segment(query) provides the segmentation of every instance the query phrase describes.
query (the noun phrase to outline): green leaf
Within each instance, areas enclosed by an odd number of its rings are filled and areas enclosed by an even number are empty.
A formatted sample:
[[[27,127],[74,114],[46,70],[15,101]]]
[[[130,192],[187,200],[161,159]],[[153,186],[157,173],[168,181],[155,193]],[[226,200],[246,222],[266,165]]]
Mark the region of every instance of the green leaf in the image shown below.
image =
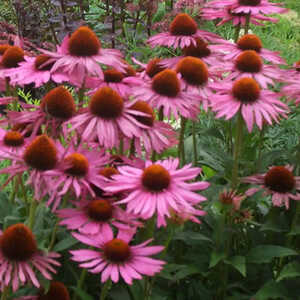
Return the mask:
[[[71,236],[68,237],[62,240],[58,243],[57,243],[53,249],[54,252],[59,252],[69,248],[78,242],[76,239]]]
[[[155,23],[161,21],[164,16],[166,12],[165,5],[164,1],[163,3],[159,3],[159,5],[155,15],[153,16],[152,23]]]
[[[272,280],[268,282],[252,297],[256,300],[265,300],[278,299],[282,300],[284,299],[288,299],[290,300],[287,294],[287,292],[285,286],[280,283],[276,283],[276,282]]]
[[[207,166],[203,165],[201,167],[206,179],[207,180],[214,176],[217,173],[211,168]]]
[[[215,266],[221,261],[225,259],[226,255],[224,252],[219,252],[213,251],[211,255],[209,266],[209,268],[211,268]]]
[[[300,225],[297,225],[296,227],[295,225],[291,232],[290,232],[286,235],[300,235]]]
[[[245,277],[246,277],[246,258],[243,256],[234,256],[227,260],[225,260],[225,264],[226,263],[231,265],[236,269]]]
[[[80,288],[72,286],[71,289],[75,291],[75,293],[79,296],[81,300],[93,300],[93,297]]]
[[[300,275],[300,263],[294,261],[284,266],[284,267],[280,273],[280,274],[276,280],[276,281],[280,281],[287,278],[295,277],[299,277]]]
[[[180,280],[188,276],[195,274],[200,273],[199,269],[197,268],[193,265],[189,265],[185,266],[185,268],[180,270],[175,274],[174,279],[179,280]]]
[[[190,245],[197,244],[197,242],[204,242],[202,241],[211,242],[212,244],[212,240],[206,236],[202,234],[197,232],[187,231],[182,231],[184,232],[179,232],[175,235],[173,239],[176,240],[181,240],[185,242]]]
[[[251,263],[269,263],[273,258],[278,257],[283,257],[288,256],[295,255],[299,254],[297,252],[293,250],[288,248],[275,245],[260,245],[256,247],[252,249],[251,249],[247,256],[247,261]]]

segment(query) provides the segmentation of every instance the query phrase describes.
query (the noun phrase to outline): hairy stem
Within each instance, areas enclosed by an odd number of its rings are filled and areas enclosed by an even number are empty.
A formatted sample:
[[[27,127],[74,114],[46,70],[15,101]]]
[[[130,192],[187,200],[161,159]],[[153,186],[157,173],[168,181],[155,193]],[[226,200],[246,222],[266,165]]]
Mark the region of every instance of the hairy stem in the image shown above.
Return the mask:
[[[192,125],[192,129],[193,145],[194,161],[194,166],[196,166],[198,161],[197,154],[198,154],[197,151],[197,146],[196,131],[196,124],[193,120]]]
[[[181,164],[180,162],[181,167],[183,165],[185,165],[185,156],[184,139],[184,135],[186,124],[186,117],[185,119],[182,115],[181,120],[181,126],[179,139],[178,152],[178,159],[179,157]]]
[[[101,292],[99,300],[105,300],[108,293],[110,289],[112,284],[111,280],[107,280],[101,290]]]

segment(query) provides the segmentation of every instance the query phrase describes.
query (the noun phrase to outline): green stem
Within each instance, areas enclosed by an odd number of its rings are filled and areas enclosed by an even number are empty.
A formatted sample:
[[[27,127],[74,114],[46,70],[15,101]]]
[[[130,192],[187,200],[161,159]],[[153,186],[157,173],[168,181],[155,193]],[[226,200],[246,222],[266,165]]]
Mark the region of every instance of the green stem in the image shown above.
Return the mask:
[[[124,143],[123,138],[120,138],[119,151],[119,155],[123,155],[124,151]]]
[[[10,197],[10,203],[14,204],[15,202],[16,195],[18,190],[17,179],[18,178],[13,178],[12,182],[13,188],[12,186],[12,191]]]
[[[258,171],[259,171],[261,166],[262,160],[261,161],[262,156],[263,140],[264,140],[265,130],[266,127],[263,124],[262,130],[260,132],[259,139],[258,150],[258,154],[255,170]]]
[[[194,160],[194,166],[197,166],[198,159],[197,156],[197,146],[196,131],[196,124],[193,120],[192,125],[192,132],[193,144]]]
[[[241,25],[239,22],[238,26],[237,24],[235,28],[234,40],[235,44],[238,40],[239,38],[240,28],[241,30]]]
[[[6,91],[6,96],[11,96],[11,91],[9,82],[9,78],[6,77],[5,79]]]
[[[240,152],[242,141],[243,125],[243,121],[242,116],[240,111],[239,110],[236,128],[236,132],[234,144],[234,155],[233,159],[234,159],[232,175],[232,189],[236,189],[236,188],[238,184],[239,161]]]
[[[37,206],[37,201],[33,198],[32,198],[29,214],[28,223],[28,227],[32,230],[34,225],[35,217],[35,213]]]
[[[1,295],[1,299],[0,300],[7,300],[8,298],[9,291],[9,287],[7,286],[6,286],[3,291]]]
[[[184,133],[186,125],[186,117],[185,119],[182,115],[181,120],[181,126],[179,139],[178,152],[178,157],[180,160],[180,166],[186,165],[185,164],[185,156],[184,139]]]
[[[59,227],[59,219],[57,218],[55,226],[52,232],[52,233],[49,246],[48,249],[48,251],[51,251],[53,248],[55,243],[56,237],[57,232]],[[62,209],[65,208],[66,205],[69,198],[69,193],[68,193],[64,195],[63,200],[61,207]]]
[[[19,175],[18,177],[18,181],[21,187],[22,192],[23,196],[24,202],[26,205],[28,202],[26,188],[25,188],[23,180],[22,175]]]
[[[105,300],[108,293],[110,289],[112,284],[111,280],[107,280],[101,290],[101,292],[99,300]]]
[[[83,284],[85,280],[87,273],[87,269],[83,269],[81,272],[81,274],[79,280],[78,279],[76,289],[82,289]],[[73,300],[76,300],[77,299],[77,295],[75,291],[73,295]]]
[[[244,29],[245,29],[245,33],[243,34],[248,34],[250,22],[250,18],[251,14],[252,13],[247,14],[246,19],[246,21]]]
[[[164,118],[163,112],[163,108],[162,106],[159,110],[158,116],[158,120],[161,121],[163,121],[163,116]]]
[[[130,148],[129,157],[136,155],[135,154],[135,138],[133,137],[130,144]]]

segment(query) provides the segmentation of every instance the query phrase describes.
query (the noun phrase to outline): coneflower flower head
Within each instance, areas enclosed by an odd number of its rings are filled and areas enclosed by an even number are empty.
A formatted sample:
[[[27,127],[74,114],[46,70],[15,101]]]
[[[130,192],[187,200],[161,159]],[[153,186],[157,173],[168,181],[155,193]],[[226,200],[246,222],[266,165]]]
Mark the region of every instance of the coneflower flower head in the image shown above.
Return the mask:
[[[41,107],[44,111],[52,116],[52,117],[65,120],[69,119],[75,114],[76,108],[75,102],[71,94],[65,87],[61,86],[60,86],[53,89],[47,93],[44,97],[41,102]]]
[[[23,61],[24,61],[24,52],[20,47],[16,46],[10,46],[4,53],[1,60],[1,64],[2,64],[4,68],[13,68],[18,67],[18,64]]]
[[[27,165],[31,167],[40,171],[44,171],[53,169],[57,162],[57,152],[56,147],[53,141],[46,135],[42,135],[35,138],[26,148],[23,155],[23,158]]]

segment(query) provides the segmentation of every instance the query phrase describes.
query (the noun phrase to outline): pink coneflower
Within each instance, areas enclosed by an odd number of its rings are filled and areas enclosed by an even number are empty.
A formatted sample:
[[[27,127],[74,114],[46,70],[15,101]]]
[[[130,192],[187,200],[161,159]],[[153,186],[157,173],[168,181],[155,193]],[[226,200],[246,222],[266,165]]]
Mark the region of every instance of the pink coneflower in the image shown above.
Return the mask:
[[[247,50],[251,50],[255,51],[264,59],[275,64],[285,64],[285,61],[278,54],[280,53],[264,49],[261,41],[259,37],[253,34],[246,34],[240,38],[236,43],[232,43],[228,41],[224,41],[223,45],[212,45],[211,48],[223,54],[223,58],[225,61],[234,59]]]
[[[66,287],[63,283],[56,281],[51,281],[49,289],[45,294],[44,288],[40,288],[38,295],[25,296],[14,300],[53,300],[51,299],[60,300],[70,300],[69,292],[68,291]]]
[[[105,64],[120,70],[123,70],[124,65],[121,61],[122,54],[118,50],[112,49],[105,49],[101,48],[101,42],[93,31],[89,27],[83,26],[77,29],[70,37],[66,36],[57,52],[55,53],[40,49],[45,54],[57,60],[51,70],[51,72],[59,71],[67,74],[76,82],[83,84],[86,76],[94,76],[103,78],[103,72],[99,64]]]
[[[19,123],[29,123],[33,125],[32,133],[33,137],[38,131],[41,125],[45,125],[46,130],[51,128],[51,134],[56,137],[59,133],[58,130],[63,123],[74,115],[76,110],[76,106],[73,98],[71,94],[67,89],[62,86],[60,86],[53,89],[44,96],[42,100],[40,105],[23,104],[22,106],[27,110],[20,112],[9,112],[8,115],[9,120],[14,124]]]
[[[264,64],[262,59],[260,55],[254,50],[245,50],[235,58],[234,62],[225,62],[221,68],[218,66],[211,68],[212,72],[216,70],[217,71],[221,69],[222,72],[231,72],[225,79],[230,80],[239,79],[245,77],[250,77],[256,80],[262,87],[266,89],[268,88],[268,84],[273,85],[276,83],[274,82],[282,79],[283,71],[277,67],[273,65],[268,65]]]
[[[163,109],[163,114],[169,117],[173,114],[177,119],[179,116],[179,114],[187,118],[195,119],[198,116],[200,100],[198,95],[186,92],[182,88],[180,78],[176,73],[176,72],[170,69],[166,69],[158,73],[153,77],[151,81],[146,81],[142,84],[133,89],[133,96],[138,99],[142,99],[149,103],[152,107],[158,109]]]
[[[163,59],[160,64],[160,65],[165,67],[168,68],[175,68],[178,62],[185,57],[189,56],[201,59],[202,61],[208,65],[224,64],[223,63],[221,59],[223,55],[222,55],[212,47],[212,45],[207,44],[204,40],[200,38],[196,38],[196,45],[192,44],[190,46],[182,48],[183,54],[183,56],[178,56],[176,57]]]
[[[123,135],[129,138],[140,136],[140,127],[146,127],[137,121],[132,115],[133,114],[139,115],[139,113],[132,111],[129,107],[133,104],[122,97],[114,90],[107,86],[99,89],[91,98],[88,108],[84,109],[82,113],[70,120],[72,127],[70,130],[78,129],[81,133],[82,140],[87,141],[92,141],[98,138],[99,145],[109,149],[118,146]]]
[[[0,154],[3,158],[12,160],[12,165],[6,168],[0,170],[1,174],[6,173],[10,174],[9,175],[8,179],[5,184],[6,184],[13,178],[18,174],[22,174],[26,171],[30,172],[29,173],[29,178],[27,183],[33,185],[36,200],[40,200],[48,191],[48,184],[44,176],[44,172],[48,170],[54,169],[58,161],[57,156],[57,151],[55,143],[51,139],[45,135],[40,135],[33,140],[30,144],[28,144],[23,153],[5,153],[5,155]]]
[[[34,236],[30,229],[23,224],[10,225],[4,232],[0,231],[0,281],[5,286],[12,286],[13,291],[15,291],[27,282],[31,282],[35,287],[40,287],[40,284],[34,272],[39,271],[43,277],[49,280],[53,279],[52,278],[49,272],[57,273],[52,266],[58,266],[61,264],[54,259],[60,256],[59,254],[52,252],[46,254],[38,250],[38,247]]]
[[[261,189],[263,189],[266,195],[272,195],[272,201],[274,206],[280,206],[285,205],[286,209],[290,208],[289,207],[289,199],[300,200],[300,193],[296,192],[300,189],[300,176],[293,176],[293,167],[289,165],[284,166],[271,166],[267,173],[262,174],[258,174],[243,178],[243,182],[259,185],[261,186],[257,188],[250,188],[246,193],[249,197]]]
[[[280,7],[281,3],[276,3],[270,2],[267,0],[220,0],[222,1],[218,1],[220,6],[222,5],[231,6],[232,11],[235,13],[256,14],[260,13],[267,14],[280,14],[284,13],[288,11],[286,8]]]
[[[148,127],[142,130],[141,128],[141,133],[140,137],[134,139],[135,150],[140,154],[142,153],[141,145],[143,145],[145,150],[147,154],[150,154],[153,150],[159,153],[168,148],[177,144],[176,133],[170,125],[166,123],[159,121],[155,120],[155,114],[152,108],[147,102],[139,100],[133,104],[130,108],[133,110],[141,112],[147,114],[144,116],[133,116],[141,123]]]
[[[11,153],[9,152],[19,153],[23,153],[25,147],[28,142],[20,132],[15,130],[11,130],[7,131],[1,128],[0,129],[0,151],[5,157],[5,153]]]
[[[87,93],[88,96],[92,95],[99,89],[103,87],[107,86],[118,92],[120,96],[125,98],[130,96],[132,87],[131,89],[132,84],[134,86],[139,84],[140,80],[135,77],[136,76],[136,72],[135,71],[129,64],[124,72],[119,71],[116,69],[112,68],[108,68],[108,69],[104,71],[104,79],[102,80],[100,79],[93,83],[94,87],[96,84],[96,88],[95,88]]]
[[[220,202],[226,205],[232,205],[234,209],[234,210],[238,211],[240,208],[241,202],[245,199],[246,195],[238,194],[237,195],[237,191],[233,190],[224,190],[219,196],[219,198]]]
[[[195,39],[200,38],[206,41],[215,42],[221,41],[219,40],[222,38],[215,34],[205,31],[199,30],[197,24],[188,14],[184,13],[179,13],[170,24],[169,31],[157,34],[149,38],[147,42],[149,43],[151,47],[160,46],[164,46],[176,48],[182,48],[190,46],[193,43],[196,47],[197,40]]]
[[[51,73],[50,71],[53,66],[55,62],[48,55],[42,54],[35,57],[24,56],[24,62],[20,62],[18,67],[5,72],[5,75],[10,78],[10,83],[13,84],[24,85],[34,83],[35,87],[39,87],[51,80],[57,83],[60,83],[64,81],[68,81],[69,77],[65,74],[57,71]]]
[[[183,208],[180,208],[178,212],[174,211],[175,210],[170,210],[171,217],[167,220],[170,222],[174,224],[181,225],[189,221],[199,224],[201,224],[201,221],[196,217],[206,215],[206,212],[202,210],[201,211],[201,207],[198,206],[199,209],[188,210],[188,211]],[[166,223],[164,219],[160,218],[158,218],[158,226],[166,226]]]
[[[142,218],[147,219],[151,218],[156,212],[159,219],[164,221],[165,217],[170,217],[170,209],[180,213],[182,207],[187,211],[192,210],[194,205],[206,200],[206,198],[192,191],[203,190],[209,186],[208,182],[201,182],[187,183],[186,180],[192,180],[198,176],[201,171],[201,168],[192,168],[190,164],[185,166],[181,169],[177,169],[179,165],[179,159],[170,159],[153,163],[147,160],[145,169],[141,169],[129,166],[118,167],[119,174],[112,176],[114,182],[108,183],[105,189],[109,192],[118,192],[125,191],[129,193],[127,197],[117,203],[122,204],[127,202],[127,211],[135,214],[139,214]]]
[[[146,241],[141,244],[133,246],[129,245],[133,237],[135,230],[126,231],[120,230],[115,238],[112,230],[109,228],[105,235],[99,235],[91,237],[73,233],[74,237],[83,243],[98,249],[94,250],[85,249],[70,251],[73,256],[72,260],[80,262],[80,267],[87,268],[90,273],[102,273],[101,282],[105,282],[110,278],[115,283],[119,281],[119,277],[121,276],[127,284],[132,284],[132,279],[142,279],[141,275],[152,276],[161,271],[165,262],[163,261],[151,258],[149,256],[160,252],[165,248],[162,246],[146,246],[153,240],[151,239]]]
[[[244,13],[234,13],[230,7],[221,7],[212,6],[213,0],[212,2],[208,2],[206,7],[202,8],[201,13],[201,17],[206,20],[211,20],[222,19],[218,24],[217,22],[216,26],[220,26],[224,24],[224,23],[231,22],[231,20],[234,26],[240,25],[245,26],[247,22],[248,15]],[[261,21],[269,21],[275,23],[279,20],[278,19],[270,17],[265,16],[259,13],[255,14],[251,13],[249,20],[252,24],[259,26],[264,26],[264,23],[261,23]]]
[[[299,80],[295,80],[293,81],[289,80],[289,84],[285,86],[281,89],[281,95],[285,96],[289,99],[287,100],[294,100],[296,105],[299,105],[300,101],[300,89]]]
[[[288,106],[279,100],[278,101],[279,95],[269,90],[261,90],[257,82],[251,78],[243,78],[235,81],[234,83],[225,81],[221,83],[215,83],[215,87],[217,92],[211,100],[211,107],[213,111],[217,112],[216,118],[226,117],[226,120],[230,119],[240,111],[250,133],[252,131],[254,122],[261,130],[264,121],[271,125],[273,121],[278,122],[280,116],[285,117],[289,110]]]
[[[70,191],[74,192],[78,199],[86,190],[93,198],[95,195],[91,185],[101,188],[104,182],[101,176],[99,176],[99,168],[103,168],[110,160],[103,150],[95,151],[84,148],[82,144],[75,147],[71,141],[67,149],[61,148],[59,155],[59,162],[55,168],[45,173],[46,176],[51,176],[51,189],[53,192],[46,204],[51,205],[54,201],[53,210],[55,210],[61,201],[61,197]]]
[[[205,63],[201,59],[190,56],[187,56],[178,62],[176,69],[176,73],[180,74],[183,90],[187,91],[186,92],[199,95],[199,100],[202,104],[205,111],[207,111],[209,103],[209,99],[214,96],[210,85],[209,78],[211,76]]]
[[[58,215],[62,220],[59,225],[66,225],[69,230],[77,230],[83,234],[94,235],[100,234],[104,236],[111,226],[121,229],[129,229],[131,225],[134,227],[142,224],[136,221],[134,216],[129,214],[124,211],[117,205],[113,201],[113,199],[105,198],[97,198],[90,200],[82,200],[76,203],[76,208],[69,208],[56,211]]]

